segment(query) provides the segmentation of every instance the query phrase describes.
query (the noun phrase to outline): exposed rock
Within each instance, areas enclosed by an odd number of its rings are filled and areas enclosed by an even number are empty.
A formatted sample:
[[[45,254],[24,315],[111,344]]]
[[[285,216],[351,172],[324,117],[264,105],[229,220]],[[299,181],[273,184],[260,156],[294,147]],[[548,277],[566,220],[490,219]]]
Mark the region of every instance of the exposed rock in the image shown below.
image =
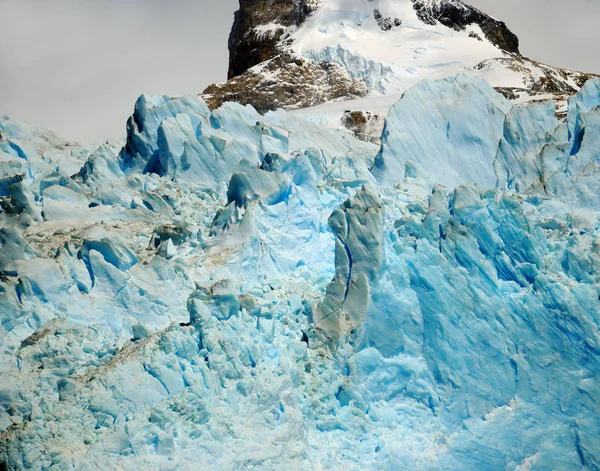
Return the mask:
[[[363,80],[351,78],[341,65],[323,61],[316,61],[295,57],[288,53],[283,53],[225,83],[211,85],[204,90],[202,97],[211,109],[217,108],[227,101],[234,101],[245,105],[250,104],[260,112],[281,108],[292,109],[305,108],[336,99],[349,99],[367,96],[368,90]]]
[[[476,39],[481,42],[483,40],[480,35],[476,33],[473,31],[472,30],[469,34],[469,37]]]
[[[496,68],[498,64],[504,67],[508,72],[512,72],[521,77],[523,83],[523,87],[496,87],[497,91],[512,101],[533,101],[553,99],[557,106],[557,114],[558,118],[564,118],[566,114],[567,99],[582,87],[587,81],[596,75],[565,69],[555,68],[521,56],[508,58],[497,58],[484,61],[476,66],[475,69],[484,72],[488,69]]]
[[[366,111],[346,111],[342,118],[342,125],[354,133],[355,137],[364,141],[380,144],[380,138],[384,125],[384,116],[380,113],[373,113]]]
[[[229,40],[230,60],[227,83],[209,85],[201,95],[211,110],[229,101],[252,105],[261,113],[279,108],[290,109],[308,108],[334,100],[349,100],[367,96],[400,95],[428,75],[431,66],[424,58],[436,53],[435,41],[442,35],[454,38],[447,57],[436,57],[436,74],[455,75],[456,70],[448,65],[461,62],[463,48],[472,48],[479,53],[464,58],[464,67],[495,87],[510,100],[519,103],[553,98],[557,103],[557,115],[564,117],[567,98],[578,90],[591,75],[553,67],[536,62],[522,56],[519,51],[519,40],[504,23],[459,0],[411,0],[414,12],[399,9],[395,4],[359,3],[346,12],[335,3],[322,0],[241,0]],[[359,115],[339,115],[344,125],[362,140],[377,142],[375,135],[381,128],[376,122]],[[420,22],[438,27],[422,26],[424,37],[415,38],[422,45],[411,52],[405,45],[413,42],[412,28],[401,28],[403,20],[412,26]],[[390,53],[375,60],[361,47],[373,37],[377,38],[371,48],[389,49]],[[146,170],[164,172],[165,164],[158,158],[158,163],[150,161]],[[339,28],[352,30],[352,34],[335,37]],[[127,148],[129,154],[135,156],[137,148]],[[323,44],[313,40],[323,34]],[[473,40],[484,43],[479,47]]]
[[[523,88],[511,87],[495,87],[495,90],[499,93],[503,95],[506,99],[513,101],[519,98],[520,94],[523,93],[527,92],[527,90]]]
[[[523,84],[534,93],[567,93],[572,94],[576,92],[576,82],[574,81],[570,84],[571,79],[579,78],[583,74],[576,72],[563,69],[554,68],[523,57],[518,57],[514,58],[500,58],[488,60],[478,64],[475,68],[480,71],[492,63],[499,63],[505,66],[508,70],[522,74],[527,82]]]
[[[319,0],[240,0],[240,8],[236,13],[229,39],[229,62],[228,79],[227,83],[213,84],[204,90],[202,97],[212,110],[229,101],[252,105],[261,112],[282,108],[295,109],[314,106],[324,102],[339,99],[351,99],[366,96],[369,90],[363,80],[351,77],[343,67],[337,64],[298,57],[290,49],[286,38],[289,30],[299,26],[319,6]]]
[[[413,6],[419,18],[426,24],[433,25],[440,23],[447,27],[460,31],[465,30],[467,26],[474,24],[479,25],[487,39],[503,51],[514,54],[519,55],[519,40],[517,36],[509,30],[505,23],[494,19],[477,9],[458,0],[413,0]]]
[[[402,25],[402,21],[398,18],[384,17],[379,9],[374,9],[373,14],[377,24],[384,31],[388,31],[395,27],[398,27]]]
[[[234,23],[229,38],[229,50],[230,54],[229,63],[228,78],[232,78],[240,75],[252,67],[274,57],[280,52],[279,43],[284,38],[287,28],[301,24],[311,12],[315,10],[318,4],[317,0],[267,0],[263,1],[249,0],[240,0],[240,8],[235,14]]]

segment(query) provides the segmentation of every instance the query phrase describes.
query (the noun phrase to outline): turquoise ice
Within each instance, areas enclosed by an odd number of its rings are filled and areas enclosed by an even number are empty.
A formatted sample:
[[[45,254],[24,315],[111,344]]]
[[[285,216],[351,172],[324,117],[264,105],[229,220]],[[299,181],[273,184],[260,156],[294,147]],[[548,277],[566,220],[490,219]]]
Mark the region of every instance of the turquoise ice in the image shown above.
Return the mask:
[[[514,106],[481,80],[460,76],[447,80],[422,82],[406,92],[387,117],[381,148],[355,139],[349,132],[323,129],[281,110],[261,116],[251,108],[229,103],[212,113],[199,98],[141,96],[128,123],[126,142],[111,141],[97,148],[85,148],[9,118],[0,121],[0,462],[10,469],[261,469],[590,470],[600,468],[600,290],[599,188],[600,138],[600,79],[591,80],[570,102],[567,120],[557,119],[552,102]]]

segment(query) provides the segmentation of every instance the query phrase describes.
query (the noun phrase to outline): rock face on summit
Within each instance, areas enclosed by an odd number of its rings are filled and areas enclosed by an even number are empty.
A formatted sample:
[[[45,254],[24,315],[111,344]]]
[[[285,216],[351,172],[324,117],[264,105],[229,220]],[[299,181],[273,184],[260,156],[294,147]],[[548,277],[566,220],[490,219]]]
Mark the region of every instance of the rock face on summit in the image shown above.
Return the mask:
[[[509,30],[505,23],[492,18],[479,10],[458,0],[448,0],[440,2],[428,0],[412,0],[418,17],[426,24],[433,25],[439,23],[449,28],[455,29],[457,31],[464,31],[470,25],[475,24],[479,26],[487,39],[492,43],[505,52],[513,54],[520,55],[519,48],[519,39],[513,32]]]
[[[228,75],[229,79],[240,75],[250,68],[274,57],[279,51],[279,43],[285,33],[286,28],[300,25],[316,7],[316,1],[304,0],[240,0],[240,8],[236,12],[233,26],[229,38],[229,66]],[[271,31],[259,29],[266,25],[277,25]]]
[[[367,95],[368,89],[363,81],[353,77],[340,65],[329,61],[314,61],[297,54],[291,47],[292,41],[290,33],[298,29],[318,7],[320,0],[240,0],[240,8],[235,14],[234,22],[229,38],[229,55],[228,83],[210,85],[202,94],[208,105],[213,109],[228,101],[252,105],[261,112],[283,108],[304,108],[327,101],[362,97]]]

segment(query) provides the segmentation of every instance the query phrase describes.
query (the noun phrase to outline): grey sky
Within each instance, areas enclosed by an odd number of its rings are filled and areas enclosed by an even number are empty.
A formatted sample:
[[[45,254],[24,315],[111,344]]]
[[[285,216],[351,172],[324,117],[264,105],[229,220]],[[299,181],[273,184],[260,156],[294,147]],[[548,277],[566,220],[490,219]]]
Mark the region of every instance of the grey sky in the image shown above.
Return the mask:
[[[203,90],[208,83],[225,80],[227,64],[227,38],[238,0],[0,0],[0,113],[47,127],[65,137],[87,142],[100,142],[110,137],[123,135],[126,121],[139,94],[195,94]],[[600,4],[597,0],[470,0],[471,4],[504,21],[521,38],[522,52],[531,58],[558,66],[600,73],[599,32]]]

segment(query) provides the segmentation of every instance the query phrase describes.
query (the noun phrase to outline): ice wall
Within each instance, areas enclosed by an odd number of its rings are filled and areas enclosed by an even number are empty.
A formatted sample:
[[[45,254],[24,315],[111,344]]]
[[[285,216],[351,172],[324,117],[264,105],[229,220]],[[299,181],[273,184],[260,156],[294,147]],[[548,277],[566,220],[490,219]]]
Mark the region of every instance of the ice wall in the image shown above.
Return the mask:
[[[404,94],[388,117],[381,148],[355,139],[348,132],[324,130],[282,111],[261,116],[251,108],[228,104],[210,113],[200,99],[141,96],[128,123],[128,139],[89,150],[5,117],[0,122],[0,463],[9,469],[296,469],[575,470],[600,468],[599,373],[600,338],[598,196],[600,81],[591,81],[570,101],[567,122],[557,121],[551,102],[515,108],[483,82],[460,76],[456,79],[422,83]]]

